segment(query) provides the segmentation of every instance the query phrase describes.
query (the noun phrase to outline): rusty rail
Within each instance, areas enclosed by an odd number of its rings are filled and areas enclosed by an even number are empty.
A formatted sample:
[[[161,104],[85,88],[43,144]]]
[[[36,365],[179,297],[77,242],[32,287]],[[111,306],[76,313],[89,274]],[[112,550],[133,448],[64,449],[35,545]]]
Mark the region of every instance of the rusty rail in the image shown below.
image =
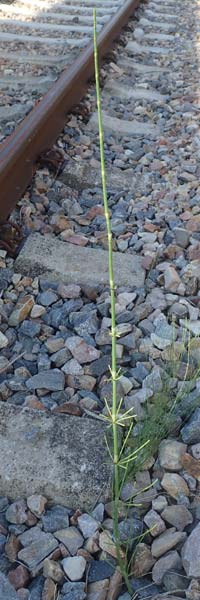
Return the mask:
[[[33,175],[36,162],[39,155],[49,149],[53,144],[66,123],[66,115],[81,99],[86,91],[88,82],[94,74],[93,43],[91,42],[80,54],[73,64],[65,70],[52,87],[9,137],[2,144],[0,148],[0,222],[4,222],[8,217],[30,182]],[[119,9],[98,36],[98,48],[100,60],[106,54],[122,28],[139,5],[141,0],[126,0],[125,4]]]

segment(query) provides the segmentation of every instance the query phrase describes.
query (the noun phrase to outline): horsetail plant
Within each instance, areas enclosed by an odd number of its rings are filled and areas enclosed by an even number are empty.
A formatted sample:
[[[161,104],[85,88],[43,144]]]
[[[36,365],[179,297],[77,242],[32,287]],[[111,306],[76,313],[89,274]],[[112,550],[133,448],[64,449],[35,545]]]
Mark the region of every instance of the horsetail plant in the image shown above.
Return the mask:
[[[105,403],[108,415],[104,417],[106,421],[110,425],[112,432],[112,451],[106,438],[106,443],[113,466],[113,530],[116,548],[117,560],[123,578],[129,592],[132,596],[132,589],[129,580],[129,576],[127,566],[127,548],[125,554],[121,551],[121,543],[118,523],[120,510],[120,497],[122,488],[126,480],[126,475],[132,462],[136,459],[138,452],[141,448],[127,452],[127,443],[132,431],[134,421],[132,409],[125,412],[121,412],[122,404],[122,399],[118,401],[117,392],[117,382],[121,376],[121,371],[117,369],[117,357],[116,346],[117,342],[116,319],[115,296],[115,286],[113,260],[112,234],[108,202],[106,179],[104,144],[104,134],[102,118],[101,103],[97,41],[96,16],[96,8],[93,12],[94,30],[94,58],[98,120],[100,150],[101,170],[104,211],[107,233],[108,249],[109,282],[111,305],[111,328],[112,350],[110,371],[112,384],[112,399],[111,408],[105,399]],[[120,428],[124,428],[125,432],[124,437],[120,436]],[[142,447],[143,447],[149,442],[145,442]],[[133,506],[132,499],[130,505]],[[129,506],[126,507],[128,512]]]

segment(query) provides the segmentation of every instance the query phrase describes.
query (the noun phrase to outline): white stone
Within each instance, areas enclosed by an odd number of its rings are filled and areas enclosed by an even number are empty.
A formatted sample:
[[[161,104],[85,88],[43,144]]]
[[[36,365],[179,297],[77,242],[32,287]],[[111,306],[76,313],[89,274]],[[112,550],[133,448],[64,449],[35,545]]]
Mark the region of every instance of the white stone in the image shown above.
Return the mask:
[[[137,29],[136,27],[133,33],[134,37],[137,41],[141,41],[144,36],[144,32],[142,28],[138,27]]]
[[[80,556],[76,556],[74,557],[68,557],[64,559],[63,559],[62,563],[64,571],[67,576],[72,581],[80,581],[82,578],[84,574],[86,566],[86,561],[84,557]]]

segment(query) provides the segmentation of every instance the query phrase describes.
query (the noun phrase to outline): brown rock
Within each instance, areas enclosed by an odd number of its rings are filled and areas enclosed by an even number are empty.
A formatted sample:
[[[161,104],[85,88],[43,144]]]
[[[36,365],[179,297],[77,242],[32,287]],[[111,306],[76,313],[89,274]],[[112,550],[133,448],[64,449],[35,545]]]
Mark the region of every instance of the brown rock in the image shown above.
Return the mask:
[[[87,539],[85,543],[85,548],[90,554],[94,554],[99,551],[99,532],[96,532],[95,534]]]
[[[173,292],[177,292],[179,287],[181,283],[181,280],[176,270],[173,266],[169,266],[164,272],[164,277],[165,289],[168,291]]]
[[[83,389],[91,391],[93,390],[96,384],[96,380],[94,377],[87,375],[70,375],[68,376],[67,377],[67,385],[75,389]]]
[[[23,405],[33,409],[42,411],[46,411],[47,410],[46,408],[39,399],[34,396],[28,396],[25,401]]]
[[[13,570],[8,573],[8,578],[10,582],[16,590],[17,590],[24,587],[28,585],[29,581],[29,573],[25,566],[24,567],[21,563],[20,565],[18,565],[16,569]]]
[[[200,242],[198,242],[194,245],[191,245],[187,251],[187,256],[189,260],[199,260],[200,258]]]
[[[68,218],[65,216],[61,214],[56,214],[51,217],[51,225],[55,226],[54,227],[54,231],[58,233],[65,230],[70,228],[71,226],[71,224]]]
[[[117,558],[117,551],[116,546],[112,538],[111,534],[107,531],[102,531],[104,532],[100,533],[99,540],[99,545],[101,549],[102,550],[106,552],[115,558]],[[125,556],[125,555],[121,548],[121,555],[123,559]]]
[[[187,227],[188,231],[193,232],[200,232],[200,215],[196,215],[190,219],[187,223]]]
[[[200,460],[193,458],[190,454],[186,453],[182,456],[182,465],[183,469],[193,477],[200,481]]]
[[[26,524],[28,527],[32,527],[36,525],[38,521],[37,517],[29,510],[27,512],[27,517]]]
[[[155,560],[152,555],[149,546],[145,543],[138,543],[135,550],[134,555],[131,566],[131,573],[134,577],[138,578],[141,577],[150,572],[155,562]]]
[[[81,289],[79,285],[73,284],[65,285],[64,283],[60,283],[58,287],[58,294],[64,299],[70,299],[77,298],[79,297],[81,293]]]
[[[70,414],[76,416],[82,416],[83,412],[79,404],[71,402],[67,402],[57,407],[52,411],[55,413],[59,413]]]
[[[194,579],[192,579],[188,588],[185,593],[187,600],[200,600],[200,583],[198,580]]]
[[[23,499],[21,500],[17,500],[9,506],[7,510],[6,511],[6,518],[9,523],[20,524],[22,524],[26,522],[27,518],[27,506],[24,500]]]
[[[164,489],[172,498],[176,499],[178,498],[180,494],[182,494],[188,497],[189,495],[189,489],[186,482],[185,481],[181,476],[175,473],[165,473],[165,474],[161,482],[161,484]]]
[[[121,592],[122,582],[122,575],[118,567],[116,569],[113,575],[111,576],[109,586],[106,600],[116,600],[119,596],[120,590]]]
[[[25,320],[31,311],[34,305],[34,297],[28,295],[20,299],[16,306],[14,311],[11,314],[9,318],[9,324],[11,327],[16,326],[24,320]]]
[[[47,578],[44,584],[42,595],[42,600],[55,600],[56,595],[56,591],[57,587],[55,583],[51,579]]]
[[[27,502],[28,507],[35,515],[39,517],[44,513],[45,507],[47,503],[47,498],[43,496],[38,494],[39,495],[34,494],[34,495],[28,497]]]
[[[57,583],[60,583],[63,579],[64,578],[64,574],[59,563],[55,561],[48,558],[44,560],[43,569],[43,574],[45,578],[52,580]]]
[[[9,538],[5,545],[5,553],[8,558],[10,561],[11,562],[15,562],[17,558],[17,555],[21,547],[21,544],[19,538],[18,538],[13,534],[12,533],[9,537]]]
[[[90,239],[83,235],[73,234],[74,235],[69,235],[68,239],[65,238],[68,242],[76,245],[84,247],[88,244],[89,240]]]
[[[89,584],[88,587],[87,600],[106,600],[109,587],[109,579],[106,579],[99,581]]]
[[[100,356],[100,351],[95,348],[94,347],[87,344],[81,337],[77,336],[73,336],[73,337],[68,338],[65,343],[65,344],[70,351],[74,357],[80,364],[89,363],[99,358]]]

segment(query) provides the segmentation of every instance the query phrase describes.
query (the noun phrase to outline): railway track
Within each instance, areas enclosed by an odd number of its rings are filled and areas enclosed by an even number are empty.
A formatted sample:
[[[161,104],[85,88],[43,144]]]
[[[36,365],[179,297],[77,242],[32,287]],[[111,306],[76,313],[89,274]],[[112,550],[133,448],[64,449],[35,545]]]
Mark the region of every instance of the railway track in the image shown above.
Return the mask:
[[[26,2],[20,0],[9,5],[1,3],[0,8],[0,50],[2,59],[0,81],[0,98],[1,140],[14,131],[13,135],[1,144],[0,157],[0,171],[1,193],[0,207],[1,221],[5,221],[31,179],[35,163],[41,153],[49,149],[64,125],[67,113],[82,97],[89,79],[93,73],[93,43],[89,44],[93,33],[92,14],[93,1],[89,0],[83,3],[77,1],[73,3],[67,2],[38,1]],[[104,55],[129,17],[138,5],[140,0],[109,0],[105,5],[97,0],[97,27],[99,35],[99,57]],[[47,94],[42,99],[43,93],[48,90]],[[16,127],[21,120],[21,126]]]

